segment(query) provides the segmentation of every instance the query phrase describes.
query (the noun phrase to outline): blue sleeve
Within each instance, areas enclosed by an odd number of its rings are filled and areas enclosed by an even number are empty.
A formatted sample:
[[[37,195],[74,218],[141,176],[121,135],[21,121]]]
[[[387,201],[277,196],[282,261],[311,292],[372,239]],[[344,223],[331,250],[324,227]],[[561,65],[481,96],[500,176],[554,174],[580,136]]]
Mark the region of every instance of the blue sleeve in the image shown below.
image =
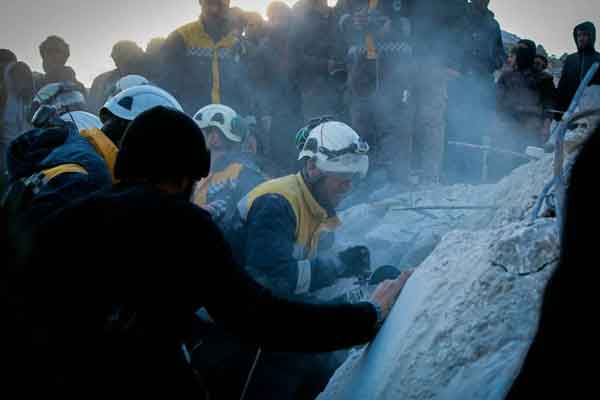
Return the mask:
[[[246,267],[249,273],[258,281],[279,295],[286,296],[301,295],[324,287],[333,283],[337,276],[334,266],[324,260],[318,259],[311,261],[307,259],[299,260],[294,257],[294,250],[296,242],[295,234],[297,223],[293,209],[287,200],[278,194],[268,194],[256,199],[247,216]]]
[[[249,273],[257,280],[278,294],[289,296],[296,292],[298,277],[298,261],[294,257],[296,219],[293,209],[287,200],[280,195],[268,194],[256,199],[249,211],[247,218],[246,267]]]

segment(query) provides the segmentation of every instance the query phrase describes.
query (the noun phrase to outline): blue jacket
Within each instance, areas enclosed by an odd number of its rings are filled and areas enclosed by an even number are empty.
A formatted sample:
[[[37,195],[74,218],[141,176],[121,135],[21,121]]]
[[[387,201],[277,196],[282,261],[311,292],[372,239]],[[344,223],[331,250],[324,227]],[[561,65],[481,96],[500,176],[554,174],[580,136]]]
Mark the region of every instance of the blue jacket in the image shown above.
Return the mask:
[[[300,174],[268,181],[251,191],[238,205],[239,221],[235,243],[238,253],[243,255],[241,262],[255,279],[278,294],[289,297],[304,294],[331,285],[337,277],[335,269],[327,259],[318,256],[333,245],[333,232],[340,223],[338,217],[327,212],[315,199]]]
[[[63,128],[33,129],[21,135],[9,145],[7,156],[8,184],[13,183],[21,179],[26,179],[40,173],[42,181],[37,186],[39,190],[35,195],[31,206],[27,212],[27,219],[31,222],[35,222],[74,200],[81,198],[99,189],[112,186],[112,178],[106,162],[96,151],[89,141],[78,133],[74,125],[70,129]]]
[[[245,153],[233,152],[224,156],[212,165],[210,175],[198,184],[194,193],[193,202],[209,211],[215,223],[224,231],[230,224],[236,212],[238,202],[253,189],[267,179],[251,157]]]

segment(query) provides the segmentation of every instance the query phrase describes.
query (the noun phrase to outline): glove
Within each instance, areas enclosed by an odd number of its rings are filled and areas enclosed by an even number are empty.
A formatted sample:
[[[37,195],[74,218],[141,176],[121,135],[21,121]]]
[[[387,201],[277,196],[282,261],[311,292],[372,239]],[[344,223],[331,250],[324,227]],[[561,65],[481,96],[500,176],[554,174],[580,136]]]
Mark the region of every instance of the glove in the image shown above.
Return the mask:
[[[342,265],[342,270],[339,277],[367,276],[370,272],[370,252],[368,248],[364,246],[355,246],[338,253],[338,258]]]

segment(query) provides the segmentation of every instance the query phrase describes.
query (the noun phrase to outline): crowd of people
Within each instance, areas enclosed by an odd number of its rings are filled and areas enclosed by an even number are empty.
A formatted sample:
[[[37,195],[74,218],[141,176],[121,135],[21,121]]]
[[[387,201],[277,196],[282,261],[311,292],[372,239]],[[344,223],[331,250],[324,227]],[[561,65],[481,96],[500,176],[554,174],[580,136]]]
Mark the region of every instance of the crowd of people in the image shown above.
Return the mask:
[[[578,52],[568,57],[557,86],[533,40],[521,40],[507,56],[499,25],[489,8],[489,0],[413,1],[340,0],[332,9],[325,0],[300,0],[291,8],[280,0],[269,4],[266,21],[261,15],[230,7],[229,0],[201,0],[200,18],[175,30],[167,39],[153,39],[144,50],[132,41],[119,41],[110,53],[116,68],[97,77],[88,91],[68,65],[70,47],[61,37],[49,36],[39,47],[45,73],[35,73],[10,50],[0,48],[2,211],[3,254],[8,256],[6,299],[15,330],[8,333],[14,356],[15,383],[34,372],[25,360],[38,359],[35,368],[45,370],[40,386],[69,398],[92,390],[108,396],[116,388],[125,394],[194,393],[216,399],[315,398],[340,362],[334,351],[370,341],[411,273],[371,264],[370,250],[361,244],[334,253],[334,231],[342,223],[336,212],[344,198],[363,181],[369,190],[386,182],[399,189],[457,181],[479,182],[500,177],[521,161],[505,154],[524,154],[528,146],[541,147],[548,139],[552,122],[562,117],[587,71],[600,57],[594,48],[597,31],[589,21],[573,29]],[[315,292],[345,277],[369,281],[382,269],[390,280],[379,285],[370,300],[356,304],[312,304]],[[498,149],[487,166],[482,149]]]

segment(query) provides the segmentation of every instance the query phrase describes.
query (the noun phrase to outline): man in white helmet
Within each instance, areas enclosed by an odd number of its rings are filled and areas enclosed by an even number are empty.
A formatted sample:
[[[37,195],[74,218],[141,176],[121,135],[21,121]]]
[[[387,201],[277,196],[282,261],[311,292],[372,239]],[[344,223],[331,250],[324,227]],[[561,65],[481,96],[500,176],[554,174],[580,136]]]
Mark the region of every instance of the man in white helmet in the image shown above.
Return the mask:
[[[365,246],[357,246],[335,254],[326,250],[333,245],[333,232],[341,223],[334,210],[352,188],[354,180],[365,176],[369,166],[368,147],[348,125],[326,118],[320,118],[312,121],[297,134],[297,144],[300,151],[299,158],[303,163],[302,170],[297,174],[269,181],[257,187],[241,200],[238,206],[239,218],[236,222],[235,236],[229,236],[236,254],[241,255],[241,262],[253,278],[279,295],[289,298],[306,300],[310,292],[333,284],[338,278],[367,275],[370,267],[370,252]],[[256,369],[248,399],[259,399],[297,398],[298,393],[302,393],[302,398],[315,398],[324,388],[334,371],[339,365],[331,354],[284,354],[264,353]]]
[[[243,264],[254,277],[279,294],[290,296],[303,295],[331,284],[340,277],[365,274],[370,269],[369,250],[360,246],[345,251],[338,255],[327,257],[322,252],[333,243],[333,232],[340,224],[335,209],[352,188],[354,180],[365,176],[369,166],[368,145],[346,124],[325,118],[313,121],[299,132],[297,140],[300,150],[299,159],[305,164],[299,173],[264,183],[249,193],[237,206],[242,226],[239,237],[244,257]]]
[[[79,96],[72,96],[65,91],[47,89],[36,97],[36,102],[41,105],[35,115],[33,122],[37,129],[27,131],[10,144],[7,154],[7,168],[9,189],[15,214],[23,215],[27,223],[35,224],[50,213],[67,205],[71,202],[103,188],[109,187],[115,182],[114,167],[121,139],[132,120],[141,113],[157,106],[164,106],[182,111],[181,106],[172,96],[163,90],[150,86],[137,86],[124,91],[107,102],[99,114],[102,124],[100,130],[95,123],[88,129],[80,129],[85,114],[76,114],[80,111],[70,111],[68,99],[77,100]],[[30,199],[25,204],[19,200],[17,195],[24,191],[31,194]],[[90,121],[95,116],[90,114]]]
[[[247,193],[265,180],[265,176],[247,152],[242,152],[242,145],[248,134],[248,124],[234,110],[227,106],[219,104],[212,104],[201,109],[195,114],[194,119],[205,135],[207,146],[211,152],[211,173],[197,185],[193,197],[193,202],[208,211],[212,216],[214,221],[223,229],[227,227],[235,213],[237,204]]]

